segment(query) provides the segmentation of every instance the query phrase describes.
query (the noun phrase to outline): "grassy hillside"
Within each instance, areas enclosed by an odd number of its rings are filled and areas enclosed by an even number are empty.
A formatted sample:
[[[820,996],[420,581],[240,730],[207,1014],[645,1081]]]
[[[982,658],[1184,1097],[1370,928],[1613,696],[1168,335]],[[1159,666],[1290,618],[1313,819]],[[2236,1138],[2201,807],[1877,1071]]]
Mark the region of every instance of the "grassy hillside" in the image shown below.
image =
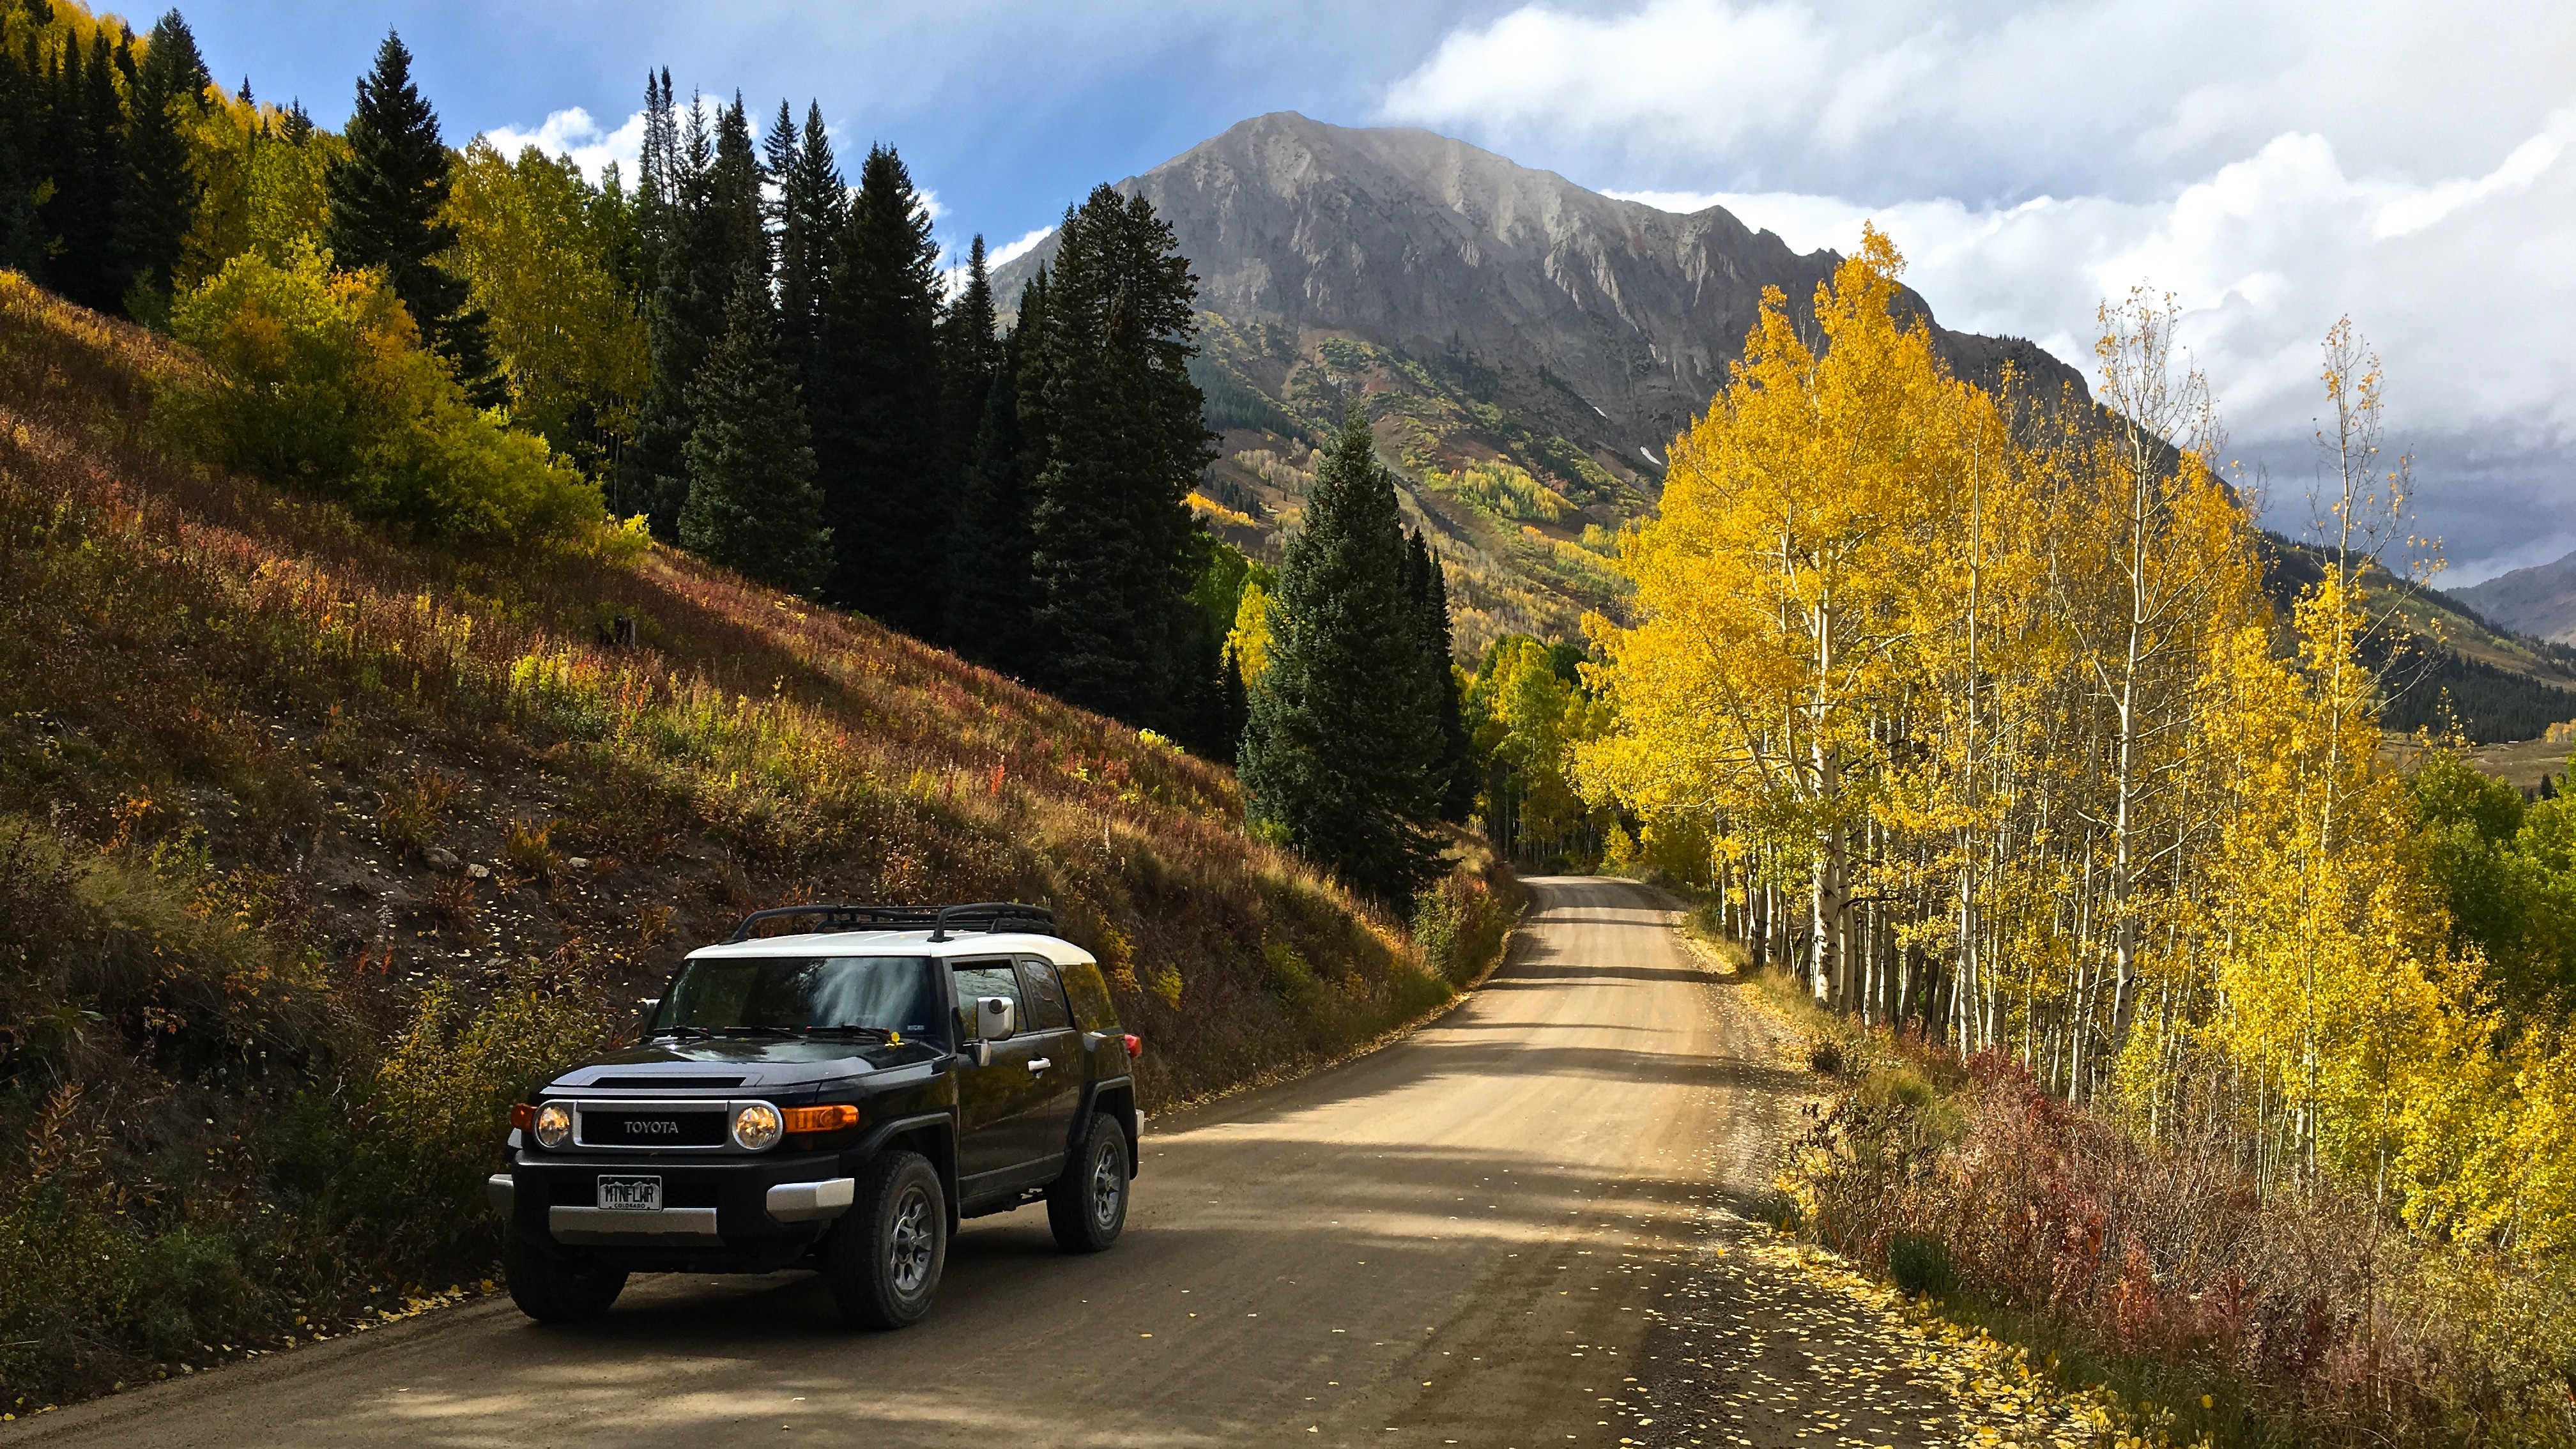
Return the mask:
[[[1619,528],[1649,511],[1661,470],[1567,441],[1580,431],[1569,411],[1590,409],[1562,385],[1498,373],[1464,357],[1420,358],[1341,335],[1234,322],[1202,312],[1201,355],[1193,367],[1221,453],[1200,496],[1201,515],[1240,547],[1275,561],[1311,487],[1311,448],[1354,402],[1363,408],[1403,486],[1409,525],[1422,528],[1448,569],[1455,635],[1462,657],[1473,659],[1497,635],[1516,631],[1551,638],[1579,638],[1578,619],[1588,610],[1622,614],[1624,587],[1605,566]]]
[[[679,956],[757,906],[812,899],[1026,899],[1052,904],[1066,933],[1108,963],[1124,1019],[1148,1041],[1140,1087],[1158,1105],[1337,1053],[1444,999],[1500,942],[1499,886],[1462,870],[1411,933],[1244,832],[1231,774],[869,623],[810,606],[616,532],[574,547],[475,555],[399,548],[343,511],[183,462],[153,420],[155,387],[198,364],[153,334],[98,318],[0,273],[0,1144],[0,1413],[331,1330],[484,1271],[494,1243],[474,1196],[506,1106],[533,1073],[623,1032]]]
[[[2400,582],[2377,570],[2377,586],[2394,593],[2398,637],[2388,646],[2391,693],[2384,722],[2391,731],[2410,733],[2421,727],[2444,732],[2455,723],[2473,745],[2539,739],[2551,724],[2576,719],[2576,648],[2501,629],[2443,591]],[[2260,538],[2266,590],[2285,611],[2304,588],[2319,579],[2325,562],[2312,548],[2268,532]]]

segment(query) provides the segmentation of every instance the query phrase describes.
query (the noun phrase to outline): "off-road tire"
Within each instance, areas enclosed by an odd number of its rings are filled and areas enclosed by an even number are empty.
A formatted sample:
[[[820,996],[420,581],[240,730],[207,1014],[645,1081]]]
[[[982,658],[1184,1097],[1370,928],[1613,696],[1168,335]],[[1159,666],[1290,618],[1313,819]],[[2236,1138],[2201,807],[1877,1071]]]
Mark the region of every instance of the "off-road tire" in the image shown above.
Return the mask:
[[[1106,1114],[1093,1115],[1078,1152],[1068,1161],[1064,1174],[1047,1191],[1048,1220],[1057,1244],[1066,1252],[1095,1253],[1109,1249],[1123,1233],[1132,1174],[1125,1135],[1114,1119]]]
[[[899,1329],[920,1321],[931,1308],[944,1264],[948,1219],[938,1175],[926,1159],[912,1152],[891,1151],[878,1154],[858,1173],[851,1207],[835,1224],[826,1242],[822,1273],[842,1320],[858,1328]]]
[[[628,1273],[604,1268],[585,1258],[513,1231],[506,1236],[504,1256],[505,1281],[513,1302],[530,1318],[544,1323],[574,1323],[604,1316],[622,1292]]]

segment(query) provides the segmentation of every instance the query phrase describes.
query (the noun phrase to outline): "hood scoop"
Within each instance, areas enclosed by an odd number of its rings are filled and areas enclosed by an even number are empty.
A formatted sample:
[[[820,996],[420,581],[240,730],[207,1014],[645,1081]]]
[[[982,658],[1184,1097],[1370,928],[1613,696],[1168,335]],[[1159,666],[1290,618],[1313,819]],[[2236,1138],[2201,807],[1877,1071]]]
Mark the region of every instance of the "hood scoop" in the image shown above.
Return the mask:
[[[645,1090],[733,1088],[742,1085],[746,1079],[740,1076],[714,1076],[680,1075],[638,1076],[601,1076],[590,1082],[589,1086],[605,1089],[641,1089]]]

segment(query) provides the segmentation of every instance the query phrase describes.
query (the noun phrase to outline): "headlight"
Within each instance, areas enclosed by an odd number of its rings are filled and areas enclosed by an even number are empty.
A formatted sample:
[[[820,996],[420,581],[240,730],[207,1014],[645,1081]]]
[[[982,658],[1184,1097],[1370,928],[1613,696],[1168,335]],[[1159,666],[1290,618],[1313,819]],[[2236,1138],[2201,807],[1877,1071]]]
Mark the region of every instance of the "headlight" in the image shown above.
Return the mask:
[[[731,1133],[735,1145],[749,1151],[765,1151],[779,1142],[783,1132],[783,1123],[778,1109],[766,1103],[752,1103],[739,1108],[733,1118]]]
[[[570,1113],[562,1104],[548,1103],[539,1108],[534,1118],[533,1135],[540,1146],[549,1150],[560,1148],[568,1141],[572,1133],[573,1121]]]

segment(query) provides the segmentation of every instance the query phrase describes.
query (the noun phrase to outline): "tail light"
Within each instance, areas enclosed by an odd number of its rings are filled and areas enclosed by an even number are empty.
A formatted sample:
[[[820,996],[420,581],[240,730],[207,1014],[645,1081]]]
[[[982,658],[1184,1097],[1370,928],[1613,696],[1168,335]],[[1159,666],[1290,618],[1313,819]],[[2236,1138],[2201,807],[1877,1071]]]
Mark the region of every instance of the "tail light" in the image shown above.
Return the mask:
[[[509,1110],[509,1121],[511,1128],[524,1133],[532,1130],[537,1109],[533,1104],[525,1103],[512,1104]]]
[[[1124,1035],[1123,1040],[1127,1053],[1131,1060],[1141,1059],[1143,1045],[1140,1036],[1130,1033]]]
[[[817,1106],[794,1107],[786,1110],[784,1130],[792,1134],[818,1133],[842,1130],[857,1126],[860,1119],[859,1109],[853,1104],[843,1103]]]

